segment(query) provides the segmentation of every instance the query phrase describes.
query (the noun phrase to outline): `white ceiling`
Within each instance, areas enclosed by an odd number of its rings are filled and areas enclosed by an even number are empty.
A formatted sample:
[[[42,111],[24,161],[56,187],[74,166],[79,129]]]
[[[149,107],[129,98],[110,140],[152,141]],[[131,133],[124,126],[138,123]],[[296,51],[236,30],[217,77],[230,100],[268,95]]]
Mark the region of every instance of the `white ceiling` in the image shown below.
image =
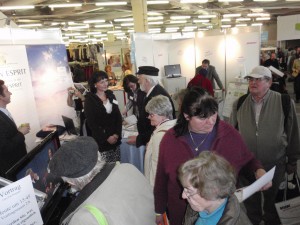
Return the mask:
[[[103,2],[105,1],[81,0],[74,1],[62,0],[0,0],[0,6],[27,5],[34,5],[35,9],[23,10],[14,10],[2,11],[6,16],[10,18],[18,25],[32,23],[42,24],[39,28],[53,28],[58,27],[67,33],[80,32],[81,36],[88,32],[93,32],[98,31],[104,33],[110,30],[121,30],[128,34],[128,30],[133,29],[133,26],[129,26],[121,27],[120,24],[125,22],[117,22],[113,20],[118,19],[132,17],[132,9],[131,2],[127,0],[127,5],[121,6],[108,6],[102,7],[94,5],[97,2]],[[276,23],[278,15],[280,16],[300,14],[300,1],[285,1],[281,0],[272,2],[258,2],[251,0],[245,0],[242,2],[225,2],[221,3],[216,0],[210,0],[206,3],[202,4],[186,4],[180,3],[180,0],[170,0],[168,4],[152,5],[147,6],[148,13],[159,13],[163,18],[164,24],[160,25],[149,25],[149,28],[162,28],[161,32],[165,32],[165,27],[178,27],[179,31],[186,26],[196,26],[195,30],[208,27],[216,28],[223,24],[228,24],[232,26],[241,23],[245,23],[249,25],[253,22],[257,22],[253,17],[250,21],[242,22],[238,22],[234,19],[230,22],[220,22],[224,14],[233,13],[240,13],[243,17],[247,17],[247,14],[258,11],[262,11],[270,14],[272,20],[266,21],[258,21],[264,24]],[[98,24],[112,24],[114,27],[106,28],[95,28],[95,24],[89,24],[89,28],[77,30],[68,30],[72,25],[67,22],[75,22],[77,26],[84,25],[83,21],[88,20],[97,20],[102,18],[106,22]],[[188,15],[192,17],[183,24],[170,24],[170,16]],[[51,10],[48,5],[53,4],[64,4],[67,3],[82,3],[82,7],[72,8],[58,8]],[[196,23],[193,21],[203,14],[214,14],[218,15],[207,23]],[[55,22],[60,24],[54,25]]]

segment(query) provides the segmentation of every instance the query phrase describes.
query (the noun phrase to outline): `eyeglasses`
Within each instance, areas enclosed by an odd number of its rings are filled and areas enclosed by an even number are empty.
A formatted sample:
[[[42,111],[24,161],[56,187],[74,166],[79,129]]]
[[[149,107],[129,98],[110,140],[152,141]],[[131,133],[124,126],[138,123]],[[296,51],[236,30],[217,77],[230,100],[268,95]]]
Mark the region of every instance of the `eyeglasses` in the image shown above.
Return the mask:
[[[185,187],[183,190],[183,191],[188,199],[191,199],[189,198],[195,195],[199,194],[199,192],[197,191],[193,193],[190,193],[189,190],[188,191]]]
[[[150,113],[149,113],[148,117],[152,118],[156,115],[158,114]]]
[[[253,81],[258,82],[260,82],[264,80],[269,80],[269,79],[264,77],[260,78],[257,78],[249,77],[246,79],[250,82],[255,82]]]

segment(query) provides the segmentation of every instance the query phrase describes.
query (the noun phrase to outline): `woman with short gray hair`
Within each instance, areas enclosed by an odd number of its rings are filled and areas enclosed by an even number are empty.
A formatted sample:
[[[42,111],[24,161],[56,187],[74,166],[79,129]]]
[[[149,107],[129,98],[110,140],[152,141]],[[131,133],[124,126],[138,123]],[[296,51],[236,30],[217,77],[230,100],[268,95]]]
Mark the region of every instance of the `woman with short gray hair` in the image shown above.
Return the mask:
[[[177,120],[173,120],[173,109],[171,103],[167,96],[159,95],[152,98],[148,103],[145,109],[147,113],[149,113],[148,119],[151,121],[151,125],[156,127],[147,145],[146,150],[144,166],[144,172],[146,177],[149,181],[152,187],[154,187],[155,178],[159,153],[159,148],[160,142],[164,135],[166,131],[175,125],[176,121]]]
[[[245,213],[243,212],[237,199],[234,194],[236,182],[235,174],[235,170],[227,160],[211,151],[202,151],[197,158],[188,161],[181,165],[178,177],[183,187],[182,198],[187,200],[189,204],[185,216],[183,225],[221,224],[226,225],[232,224],[239,225],[246,225],[251,224]]]

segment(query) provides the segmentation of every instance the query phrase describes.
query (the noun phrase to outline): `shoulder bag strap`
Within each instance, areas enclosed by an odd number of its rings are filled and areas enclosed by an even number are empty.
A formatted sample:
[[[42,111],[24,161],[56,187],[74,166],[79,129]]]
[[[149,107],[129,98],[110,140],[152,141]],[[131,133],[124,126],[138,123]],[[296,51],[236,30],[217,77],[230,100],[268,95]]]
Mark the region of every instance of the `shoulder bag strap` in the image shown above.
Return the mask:
[[[84,208],[85,208],[94,216],[97,221],[99,225],[108,225],[108,223],[103,213],[96,207],[92,205],[88,204],[89,205],[85,205]]]

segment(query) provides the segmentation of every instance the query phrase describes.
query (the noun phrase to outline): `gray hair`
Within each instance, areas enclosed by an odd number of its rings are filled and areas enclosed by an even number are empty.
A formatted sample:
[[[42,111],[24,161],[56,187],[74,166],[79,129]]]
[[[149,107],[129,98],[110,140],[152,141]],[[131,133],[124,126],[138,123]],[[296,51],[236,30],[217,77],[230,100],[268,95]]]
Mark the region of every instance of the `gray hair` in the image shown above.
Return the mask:
[[[232,195],[236,188],[236,183],[235,170],[227,160],[220,156],[210,151],[202,151],[197,158],[188,161],[181,165],[179,169],[179,178],[182,185],[186,186],[190,185],[197,189],[200,196],[208,200],[212,200],[223,199]]]
[[[152,87],[158,84],[159,82],[159,80],[157,76],[152,76],[144,74],[143,74],[146,80],[148,80]]]
[[[94,168],[87,174],[77,178],[73,178],[63,177],[62,178],[64,181],[69,183],[72,184],[73,188],[77,190],[78,191],[82,190],[97,174],[101,171],[105,164],[105,162],[99,152],[98,153],[98,159],[96,164]]]
[[[147,104],[145,108],[146,112],[156,114],[162,116],[164,116],[169,119],[173,119],[173,110],[172,105],[168,97],[162,95],[158,95],[158,96],[153,97]]]

